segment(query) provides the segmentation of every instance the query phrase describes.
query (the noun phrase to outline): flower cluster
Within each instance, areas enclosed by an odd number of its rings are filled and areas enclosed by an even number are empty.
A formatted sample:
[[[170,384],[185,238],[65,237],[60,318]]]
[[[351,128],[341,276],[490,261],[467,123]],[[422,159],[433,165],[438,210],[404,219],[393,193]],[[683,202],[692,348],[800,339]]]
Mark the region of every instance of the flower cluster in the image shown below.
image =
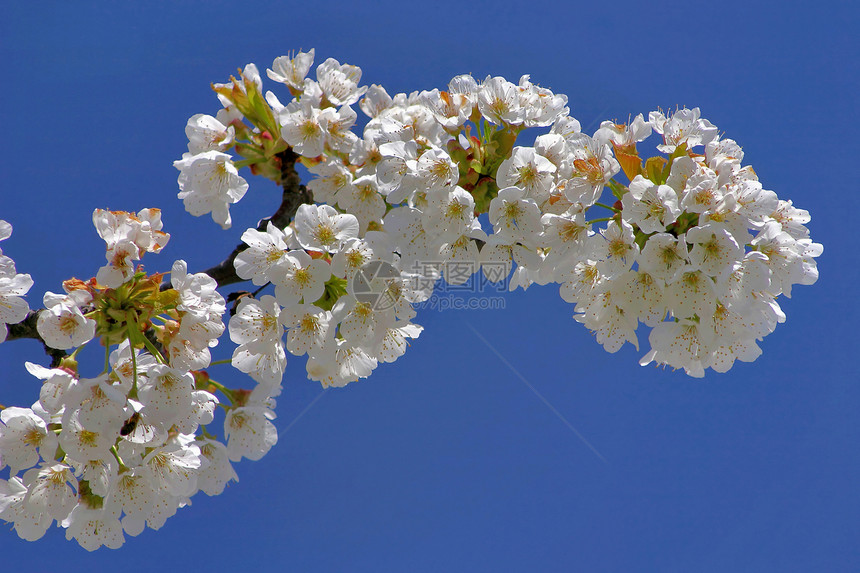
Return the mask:
[[[329,205],[302,205],[295,216],[295,228],[278,229],[270,224],[266,232],[249,229],[241,238],[250,247],[235,258],[237,275],[260,285],[274,284],[275,296],[265,295],[259,301],[249,297],[241,301],[229,325],[231,339],[239,345],[233,356],[233,365],[262,383],[280,384],[286,361],[282,337],[287,328],[286,348],[293,356],[307,355],[307,375],[325,386],[341,386],[369,375],[380,362],[393,362],[406,351],[407,339],[417,338],[423,328],[410,322],[415,315],[412,304],[426,299],[430,293],[413,288],[410,274],[402,271],[386,234],[372,231],[359,238],[359,222],[353,214],[340,214]],[[388,271],[367,276],[362,273],[375,263]],[[350,291],[357,285],[367,287],[361,301]]]
[[[86,549],[121,546],[125,534],[137,535],[147,526],[156,530],[198,491],[218,495],[229,481],[238,479],[230,463],[245,457],[258,460],[277,440],[268,392],[229,389],[208,377],[209,348],[216,345],[225,328],[221,319],[227,307],[212,278],[202,273],[188,274],[183,260],[173,264],[170,289],[161,289],[161,277],[129,268],[145,251],[158,251],[167,241],[157,210],[147,209],[136,214],[96,210],[93,223],[108,245],[108,264],[90,281],[69,280],[64,283],[65,295],[47,293],[36,326],[46,344],[56,349],[75,350],[52,369],[27,362],[27,370],[42,382],[39,400],[29,408],[9,407],[0,411],[0,469],[9,466],[10,479],[0,481],[0,518],[12,522],[20,538],[38,540],[55,521]],[[105,371],[93,378],[81,377],[76,356],[97,335],[107,351]],[[215,421],[217,406],[224,408],[224,444],[205,427]],[[218,391],[228,400],[226,405],[215,395]]]
[[[430,297],[436,279],[461,285],[483,266],[488,280],[500,280],[498,264],[508,269],[510,288],[557,283],[564,300],[575,304],[575,319],[589,328],[607,351],[616,352],[626,341],[638,348],[638,324],[649,326],[651,348],[641,363],[657,362],[701,377],[707,367],[724,373],[736,360],[751,361],[761,353],[757,343],[785,319],[775,299],[796,284],[810,284],[818,278],[814,259],[823,250],[807,236],[808,215],[762,187],[736,141],[719,138],[717,128],[693,109],[637,116],[629,125],[604,122],[593,135],[585,134],[567,106],[567,97],[533,84],[526,75],[516,84],[495,76],[480,82],[467,74],[453,78],[445,91],[434,90],[390,96],[381,86],[360,87],[361,69],[329,58],[309,78],[314,52],[276,58],[267,76],[286,85],[293,99],[285,106],[272,91],[259,96],[259,75],[218,91],[226,110],[245,107],[256,132],[281,135],[268,152],[290,146],[315,176],[308,186],[319,206],[302,206],[290,228],[247,231],[242,239],[251,248],[235,261],[238,275],[259,285],[275,284],[274,299],[243,304],[273,325],[275,320],[289,329],[287,349],[298,356],[307,353],[309,377],[335,386],[367,375],[382,359],[387,336],[402,355],[405,339],[418,332],[410,305]],[[347,288],[363,264],[382,261],[397,271],[379,288],[396,291],[400,310],[381,319]],[[253,330],[245,326],[233,364],[259,378],[277,378],[285,363],[280,330],[269,330],[268,344],[249,346]],[[662,137],[657,156],[643,159],[636,148],[655,132]],[[529,127],[549,128],[528,146],[517,145],[520,132]],[[252,152],[237,142],[241,154],[264,161],[266,148]],[[369,118],[358,135],[355,103]],[[264,114],[246,102],[265,100],[269,106]]]

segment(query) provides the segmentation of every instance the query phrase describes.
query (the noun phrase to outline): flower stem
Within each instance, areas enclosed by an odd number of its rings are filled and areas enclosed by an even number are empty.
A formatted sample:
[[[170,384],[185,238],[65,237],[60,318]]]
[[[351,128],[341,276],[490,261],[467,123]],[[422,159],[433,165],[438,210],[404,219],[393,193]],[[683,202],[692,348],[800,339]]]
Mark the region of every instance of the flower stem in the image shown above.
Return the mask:
[[[610,210],[616,213],[620,212],[621,210],[612,206],[607,205],[599,202],[594,202],[594,206],[602,207],[606,209]]]

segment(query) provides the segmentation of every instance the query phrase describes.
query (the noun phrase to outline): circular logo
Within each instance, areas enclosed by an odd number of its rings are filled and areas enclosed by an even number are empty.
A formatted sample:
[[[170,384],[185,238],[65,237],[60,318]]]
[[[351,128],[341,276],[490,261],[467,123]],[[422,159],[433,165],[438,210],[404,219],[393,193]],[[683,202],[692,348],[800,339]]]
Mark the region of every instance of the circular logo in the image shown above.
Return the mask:
[[[398,283],[401,273],[392,265],[384,261],[370,261],[359,268],[348,283],[348,292],[360,302],[369,306],[373,311],[382,311],[393,307],[399,300],[401,293]]]

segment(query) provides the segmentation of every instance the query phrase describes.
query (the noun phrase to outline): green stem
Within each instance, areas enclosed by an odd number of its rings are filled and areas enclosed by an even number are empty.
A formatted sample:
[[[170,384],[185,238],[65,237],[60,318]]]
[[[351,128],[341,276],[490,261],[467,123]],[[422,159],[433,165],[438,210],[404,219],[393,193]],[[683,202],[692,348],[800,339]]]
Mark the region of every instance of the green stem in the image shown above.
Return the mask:
[[[589,221],[587,221],[587,224],[593,224],[601,222],[606,222],[614,220],[614,217],[609,217],[605,218],[600,218]]]
[[[75,349],[71,354],[70,357],[71,359],[75,359],[75,358],[80,351],[84,348],[85,348],[89,341],[88,341]]]
[[[120,469],[124,469],[127,468],[119,454],[116,445],[113,445],[110,450],[113,455],[117,461],[120,467]]]
[[[138,372],[136,358],[136,351],[129,335],[129,348],[131,353],[131,357],[133,369],[133,386],[131,391],[128,396],[131,398],[137,398],[138,382]]]
[[[144,344],[147,349],[156,359],[159,363],[163,364],[167,364],[167,362],[158,350],[149,340],[146,336],[140,336]]]
[[[599,202],[594,202],[594,206],[602,207],[617,213],[621,211],[622,210]]]
[[[230,400],[231,404],[235,402],[235,399],[232,390],[231,390],[223,385],[210,378],[207,383],[210,384],[220,391]]]
[[[209,366],[211,367],[212,366],[226,364],[230,364],[232,363],[232,359],[225,359],[221,360],[210,362]]]
[[[234,161],[234,165],[237,170],[247,166],[267,161],[267,157],[261,157],[246,159],[235,162]]]

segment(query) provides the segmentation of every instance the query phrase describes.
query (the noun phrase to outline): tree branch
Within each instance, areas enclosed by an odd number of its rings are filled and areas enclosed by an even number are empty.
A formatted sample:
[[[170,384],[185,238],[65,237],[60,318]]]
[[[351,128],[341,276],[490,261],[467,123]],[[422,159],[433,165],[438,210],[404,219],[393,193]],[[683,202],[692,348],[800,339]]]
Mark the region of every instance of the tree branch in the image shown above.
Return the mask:
[[[38,316],[41,310],[32,311],[31,310],[23,321],[15,324],[8,324],[8,335],[5,341],[28,338],[35,339],[41,341],[44,347],[45,352],[51,359],[51,368],[57,367],[62,359],[69,354],[64,350],[54,349],[46,344],[38,332],[37,327]]]
[[[303,185],[295,168],[295,163],[299,157],[291,149],[287,150],[276,155],[281,160],[281,183],[283,190],[282,203],[272,216],[261,219],[256,229],[264,232],[270,220],[277,228],[284,228],[292,221],[300,205],[313,202],[312,192]],[[208,275],[215,279],[220,287],[243,281],[235,272],[234,261],[237,255],[249,247],[241,242],[224,261],[204,271]]]

